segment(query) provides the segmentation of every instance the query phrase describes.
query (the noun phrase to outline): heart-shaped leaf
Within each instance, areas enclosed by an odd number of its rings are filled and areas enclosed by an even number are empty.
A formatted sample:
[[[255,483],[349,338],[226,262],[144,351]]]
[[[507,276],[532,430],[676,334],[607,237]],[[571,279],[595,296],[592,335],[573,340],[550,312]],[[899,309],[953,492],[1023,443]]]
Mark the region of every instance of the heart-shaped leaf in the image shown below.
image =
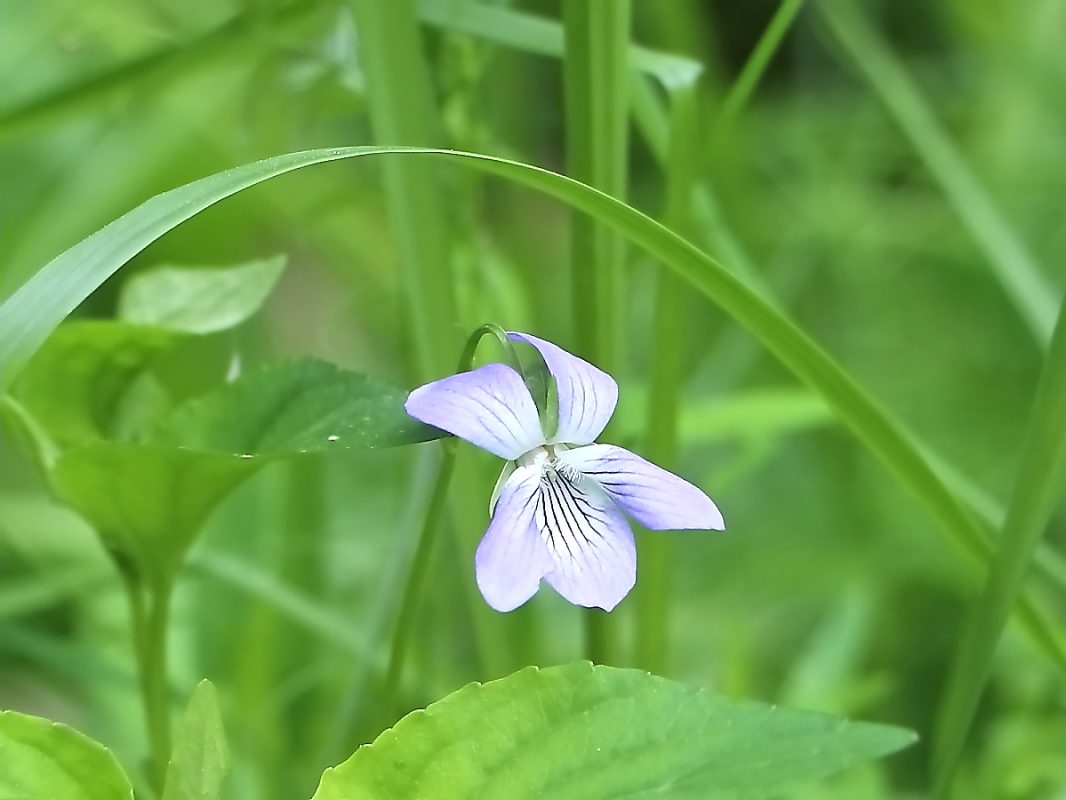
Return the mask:
[[[131,784],[111,752],[98,743],[67,726],[49,720],[12,711],[0,712],[0,798],[18,800],[132,800],[133,792]]]
[[[233,489],[263,466],[265,461],[220,453],[204,453],[172,447],[108,442],[98,442],[66,452],[57,462],[51,473],[52,485],[58,495],[93,526],[109,549],[122,561],[132,561],[142,574],[165,578],[172,577],[206,518]]]
[[[244,376],[177,409],[158,434],[145,444],[98,441],[63,452],[50,469],[51,484],[59,496],[91,523],[114,554],[147,575],[167,579],[174,575],[207,517],[232,490],[272,460],[335,449],[368,449],[398,446],[439,438],[447,434],[408,417],[403,407],[408,393],[382,380],[341,370],[328,363],[308,359],[274,366]]]
[[[732,700],[639,671],[578,663],[541,670],[532,667],[486,685],[472,684],[404,719],[341,765],[326,771],[313,800],[468,800],[520,800],[549,797],[555,800],[607,800],[611,798],[762,798],[792,784],[828,775],[856,762],[888,754],[915,741],[911,732],[891,726],[848,722],[831,716]]]
[[[274,287],[285,268],[287,256],[282,255],[272,258],[229,267],[200,267],[164,266],[135,275],[123,285],[119,300],[118,317],[130,323],[193,334],[207,334],[231,328],[245,321],[259,309]]]
[[[238,454],[283,456],[340,449],[372,449],[400,446],[438,439],[448,434],[411,418],[403,408],[408,392],[377,378],[341,370],[327,362],[305,359],[278,365],[248,375],[188,403],[176,411],[156,440],[198,450]]]

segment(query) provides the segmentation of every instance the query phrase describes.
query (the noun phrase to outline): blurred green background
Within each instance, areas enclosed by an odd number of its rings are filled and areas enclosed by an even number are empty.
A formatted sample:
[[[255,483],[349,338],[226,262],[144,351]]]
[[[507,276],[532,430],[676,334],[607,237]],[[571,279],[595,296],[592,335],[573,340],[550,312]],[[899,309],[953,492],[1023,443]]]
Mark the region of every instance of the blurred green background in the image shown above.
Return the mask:
[[[755,279],[943,462],[957,488],[996,521],[1009,495],[1042,356],[1039,329],[1066,278],[1066,56],[1066,5],[1058,0],[964,0],[803,3],[746,102],[737,103],[736,82],[780,5],[769,1],[634,0],[633,41],[699,62],[699,203],[683,230],[727,267]],[[685,295],[678,471],[710,492],[725,513],[727,533],[672,533],[675,576],[666,675],[730,694],[905,725],[927,735],[974,584],[972,569],[921,510],[813,397],[706,300]],[[39,0],[0,4],[0,301],[54,256],[154,194],[226,168],[286,151],[382,142],[371,119],[361,20],[352,4],[327,0]],[[205,675],[218,685],[236,766],[229,797],[309,797],[322,770],[377,734],[373,691],[432,476],[433,444],[415,449],[320,457],[271,467],[240,489],[210,521],[175,597],[171,668],[176,708]],[[288,253],[289,267],[263,312],[237,331],[207,337],[188,370],[238,357],[242,366],[308,354],[411,387],[422,381],[399,264],[403,256],[376,159],[354,159],[286,175],[219,204],[148,248],[78,309],[77,317],[113,317],[118,285],[135,271],[163,264],[222,265]],[[0,705],[68,722],[112,747],[135,770],[145,742],[121,584],[90,529],[50,498],[6,430],[0,440]],[[437,548],[403,689],[404,707],[420,707],[469,682],[583,656],[580,616],[549,590],[507,617],[487,610],[475,591],[472,565],[498,463],[465,447],[447,532]],[[446,208],[446,251],[462,325],[439,334],[456,355],[467,332],[485,321],[570,342],[569,213],[561,204],[501,180],[434,164]],[[509,157],[566,172],[561,60],[499,42],[522,28],[513,17],[490,16],[486,36],[471,31],[462,2],[417,4],[434,111],[431,144]],[[1013,628],[1002,644],[956,793],[965,798],[1054,798],[1066,791],[1066,700],[1061,675]],[[652,363],[651,324],[656,265],[632,248],[626,250],[625,349],[615,441],[640,450]],[[908,797],[927,784],[926,743],[884,762],[848,774],[810,797]],[[632,127],[626,200],[654,218],[664,215],[664,176],[644,126]],[[613,615],[619,665],[631,662],[633,598]],[[557,22],[559,2],[486,3]],[[1047,536],[1053,550],[1066,548],[1066,517],[1059,511]],[[1062,622],[1062,588],[1041,587]]]

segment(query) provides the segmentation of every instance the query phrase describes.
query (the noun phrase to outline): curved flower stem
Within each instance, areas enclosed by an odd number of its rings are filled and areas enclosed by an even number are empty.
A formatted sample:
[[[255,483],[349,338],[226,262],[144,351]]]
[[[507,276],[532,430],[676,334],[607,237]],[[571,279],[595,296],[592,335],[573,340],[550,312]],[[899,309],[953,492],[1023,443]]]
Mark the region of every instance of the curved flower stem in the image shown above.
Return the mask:
[[[428,574],[434,544],[444,517],[449,485],[455,464],[456,440],[444,438],[441,442],[443,454],[404,592],[393,638],[381,696],[381,707],[383,716],[388,717],[390,723],[399,711],[397,697],[405,660],[415,622],[415,616],[424,583]]]
[[[399,711],[397,697],[407,652],[415,621],[415,616],[424,583],[428,574],[434,544],[444,516],[449,486],[455,467],[457,441],[451,438],[441,439],[442,457],[403,594],[381,693],[381,712],[389,723]],[[521,373],[521,366],[512,342],[501,327],[493,323],[486,323],[478,328],[467,338],[456,372],[470,371],[477,348],[482,338],[487,335],[493,335],[503,348],[511,365]]]

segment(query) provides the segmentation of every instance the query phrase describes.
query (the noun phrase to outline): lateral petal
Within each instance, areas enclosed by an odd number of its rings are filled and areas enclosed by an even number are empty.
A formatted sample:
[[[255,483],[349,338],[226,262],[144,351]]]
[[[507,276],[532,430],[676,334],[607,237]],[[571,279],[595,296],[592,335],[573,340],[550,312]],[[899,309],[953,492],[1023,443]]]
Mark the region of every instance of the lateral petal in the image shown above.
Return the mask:
[[[520,375],[508,365],[492,363],[472,371],[456,374],[420,387],[411,392],[405,404],[406,412],[414,418],[447,431],[506,460],[512,460],[545,442],[535,404]]]
[[[636,580],[636,553],[632,532],[627,522],[611,500],[595,483],[579,475],[567,475],[548,469],[541,479],[535,507],[535,522],[552,558],[552,565],[543,577],[564,598],[577,605],[612,610],[630,591]]]
[[[518,467],[503,485],[489,528],[478,546],[475,557],[476,577],[479,588],[488,604],[497,611],[505,612],[513,610],[531,598],[538,590],[541,577],[551,565],[551,559],[535,524],[534,517],[539,484],[540,470],[534,467]]]
[[[557,430],[548,443],[565,443],[584,445],[593,442],[603,430],[612,416],[617,402],[618,390],[617,384],[611,376],[580,358],[551,343],[528,334],[517,332],[508,332],[510,338],[530,344],[539,351],[556,382],[558,397],[559,422]]]
[[[721,512],[706,494],[696,486],[625,449],[614,445],[597,444],[568,450],[560,456],[566,463],[598,483],[616,503],[643,526],[652,530],[705,529],[724,530],[725,526]]]

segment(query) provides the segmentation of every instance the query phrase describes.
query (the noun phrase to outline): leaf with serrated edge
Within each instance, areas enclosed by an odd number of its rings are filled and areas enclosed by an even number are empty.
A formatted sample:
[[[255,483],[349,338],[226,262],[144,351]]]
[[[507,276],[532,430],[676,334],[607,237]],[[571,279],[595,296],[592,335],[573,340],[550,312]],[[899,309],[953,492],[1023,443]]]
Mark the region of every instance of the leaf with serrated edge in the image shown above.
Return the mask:
[[[501,680],[467,686],[423,710],[409,715],[338,767],[326,770],[313,800],[466,800],[475,796],[487,800],[605,800],[609,798],[758,798],[794,784],[828,775],[857,762],[891,753],[915,741],[912,732],[888,726],[851,722],[825,715],[732,700],[640,671],[592,665],[586,662],[544,669],[528,668]]]
[[[65,725],[42,718],[13,711],[0,712],[0,798],[18,800],[133,800],[131,784],[111,752],[102,745]]]

